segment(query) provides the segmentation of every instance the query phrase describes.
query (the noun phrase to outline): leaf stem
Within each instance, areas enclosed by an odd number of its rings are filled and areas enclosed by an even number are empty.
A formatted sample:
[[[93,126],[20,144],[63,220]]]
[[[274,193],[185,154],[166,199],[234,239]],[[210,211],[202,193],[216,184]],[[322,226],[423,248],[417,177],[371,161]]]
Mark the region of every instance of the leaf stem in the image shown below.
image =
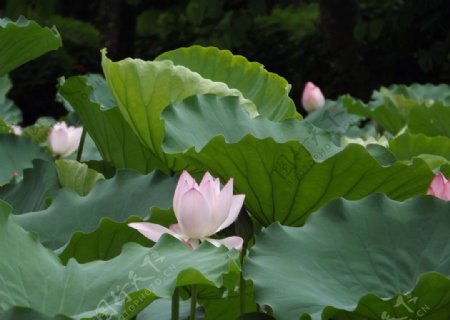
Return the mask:
[[[179,289],[177,288],[175,288],[172,298],[171,311],[171,320],[178,320],[179,318]]]
[[[86,136],[86,129],[83,127],[82,135],[81,135],[79,147],[78,148],[76,160],[79,162],[81,161],[82,151],[83,153],[84,144]]]
[[[197,297],[197,287],[196,285],[192,285],[191,288],[191,297],[190,316],[189,320],[194,320],[196,319],[196,315]]]
[[[246,310],[246,287],[245,280],[243,276],[243,265],[244,259],[246,255],[248,242],[244,240],[241,252],[240,253],[240,265],[241,269],[240,274],[240,284],[239,288],[240,294],[239,292],[240,298],[240,313],[241,315],[245,314]]]

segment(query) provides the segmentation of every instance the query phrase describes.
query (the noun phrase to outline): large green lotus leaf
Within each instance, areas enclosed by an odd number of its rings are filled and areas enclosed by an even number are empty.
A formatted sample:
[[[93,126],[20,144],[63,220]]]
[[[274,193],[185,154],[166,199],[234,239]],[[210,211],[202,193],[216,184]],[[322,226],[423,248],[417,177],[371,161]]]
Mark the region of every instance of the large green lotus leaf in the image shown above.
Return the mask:
[[[252,313],[247,313],[236,318],[235,320],[276,320],[272,316],[267,313],[263,312],[250,312]]]
[[[198,302],[204,307],[206,320],[207,319],[223,320],[236,319],[240,314],[240,305],[241,303],[240,298],[240,293],[237,289],[237,291],[229,293],[227,297],[219,297],[207,299],[203,299]],[[254,298],[253,285],[251,281],[246,281],[245,285],[247,290],[245,291],[246,297],[245,301],[246,303],[246,313],[256,311],[256,303]]]
[[[442,165],[440,169],[443,174],[447,177],[450,177],[450,164],[445,164],[443,165]]]
[[[8,75],[0,76],[0,117],[8,124],[16,124],[22,121],[22,113],[13,102],[13,101],[7,98],[6,95],[8,93],[12,86],[11,82]]]
[[[387,88],[383,87],[380,90],[373,93],[373,99],[376,101],[383,101],[385,97],[389,96],[392,97],[398,96],[402,96],[409,100],[413,101],[417,103],[422,103],[431,104],[437,101],[439,101],[446,105],[450,105],[450,86],[446,84],[432,85],[434,84],[419,84],[415,83],[410,85],[392,85]]]
[[[103,175],[94,170],[89,168],[87,164],[84,164],[74,160],[56,160],[56,165],[58,176],[61,186],[67,188],[71,189],[77,193],[81,196],[85,196],[91,191],[97,181],[105,179]]]
[[[238,55],[233,55],[229,50],[223,50],[213,47],[192,46],[192,47],[178,49],[164,53],[155,59],[156,61],[169,60],[173,61],[175,65],[181,65],[195,72],[197,72],[204,78],[219,82],[224,82],[231,88],[237,89],[242,93],[244,97],[254,102],[260,114],[272,120],[277,121],[295,117],[298,118],[302,117],[296,112],[295,104],[288,94],[291,87],[285,79],[274,73],[268,72],[261,63],[253,62],[249,62],[245,57]]]
[[[39,211],[46,208],[46,200],[53,198],[53,197],[61,187],[59,183],[58,177],[54,162],[45,161],[37,159],[38,160],[33,160],[33,168],[28,168],[23,171],[24,175],[23,180],[18,184],[13,183],[0,187],[0,198],[13,206],[13,213],[18,214],[35,211]]]
[[[62,46],[61,38],[55,27],[50,28],[39,26],[36,22],[28,20],[22,16],[15,22],[5,18],[0,20],[0,76],[9,72],[15,68],[50,51],[55,50]]]
[[[171,300],[167,299],[158,299],[151,304],[146,308],[137,316],[136,320],[173,320],[171,313]],[[180,319],[188,319],[190,314],[190,301],[180,301],[180,306],[179,313]],[[197,314],[196,320],[205,320],[202,318]]]
[[[32,159],[41,159],[48,160],[52,157],[48,155],[40,148],[34,144],[29,139],[9,134],[0,135],[0,185],[8,183],[14,175],[21,177],[23,169],[32,167]]]
[[[344,108],[340,99],[336,101],[327,100],[324,107],[308,114],[305,120],[322,129],[333,132],[339,134],[343,134],[347,132],[354,125],[358,123],[362,119],[358,116],[350,113]]]
[[[75,319],[92,319],[100,313],[118,315],[126,299],[131,298],[135,308],[149,303],[157,297],[169,298],[176,286],[196,284],[221,287],[223,274],[238,272],[236,261],[238,255],[238,251],[229,251],[223,246],[219,248],[206,242],[194,251],[175,238],[165,235],[155,247],[149,249],[135,244],[127,244],[119,256],[109,261],[98,261],[80,265],[72,259],[67,266],[63,266],[55,254],[41,245],[36,237],[26,232],[9,217],[10,207],[5,203],[0,201],[0,250],[7,259],[0,260],[0,276],[2,284],[0,288],[0,312],[16,306],[34,309],[44,315],[53,316],[57,314],[68,316]],[[129,310],[124,310],[127,319],[135,315]]]
[[[393,134],[397,134],[406,125],[407,115],[414,105],[414,103],[409,102],[405,102],[405,99],[400,97],[395,100],[386,98],[382,104],[370,104],[368,105],[361,101],[350,96],[344,96],[342,99],[342,103],[349,112],[357,115],[373,119],[381,125],[385,129]]]
[[[195,94],[211,93],[223,96],[238,96],[243,107],[254,117],[258,114],[254,104],[249,100],[245,99],[237,89],[231,89],[224,83],[202,78],[198,73],[194,72],[183,66],[176,66],[170,61],[146,61],[128,58],[117,62],[112,61],[106,57],[105,51],[103,51],[102,62],[103,70],[110,88],[122,114],[143,142],[162,162],[167,163],[171,168],[177,166],[163,152],[161,146],[164,134],[164,124],[160,117],[163,109],[171,103],[178,101]]]
[[[177,181],[177,177],[168,177],[158,172],[145,175],[129,170],[119,170],[114,178],[107,180],[101,180],[97,182],[91,192],[85,196],[80,196],[70,189],[63,189],[54,197],[50,206],[45,210],[25,213],[20,215],[14,216],[14,220],[27,230],[36,232],[39,236],[42,243],[49,248],[56,249],[62,247],[71,237],[75,231],[90,232],[96,229],[102,218],[108,218],[120,222],[127,220],[131,216],[137,216],[143,219],[149,218],[151,207],[166,208],[171,207],[173,194]]]
[[[115,174],[117,170],[117,169],[110,164],[110,163],[103,160],[99,161],[94,160],[90,160],[90,161],[85,162],[88,166],[90,168],[104,175],[106,179],[112,178]]]
[[[172,152],[177,149],[181,149],[195,145],[198,150],[203,148],[214,137],[223,136],[227,142],[236,142],[248,134],[261,139],[272,137],[276,142],[296,141],[301,142],[317,161],[322,161],[342,149],[332,143],[330,134],[306,121],[295,119],[288,119],[282,122],[271,121],[263,117],[252,118],[240,108],[238,99],[232,96],[224,97],[213,95],[195,95],[172,105],[163,112],[162,117],[165,121],[166,134],[170,133],[165,139],[164,149]],[[184,118],[184,124],[180,126],[181,119]],[[183,136],[181,140],[177,136]]]
[[[352,311],[328,307],[324,310],[322,319],[344,320],[358,320],[362,319],[373,320],[379,320],[378,315],[381,315],[381,319],[398,319],[435,320],[448,319],[450,312],[450,279],[438,273],[430,272],[420,276],[418,281],[413,291],[406,294],[398,295],[391,299],[386,301],[372,294],[368,294],[360,300],[356,309]]]
[[[149,246],[150,240],[146,238],[127,225],[127,223],[134,222],[139,222],[142,220],[133,217],[122,223],[113,221],[109,219],[103,219],[97,229],[91,233],[75,232],[59,257],[64,264],[67,264],[70,259],[73,258],[80,263],[85,263],[98,260],[109,260],[119,255],[122,249],[123,245],[129,242],[135,242],[144,245]]]
[[[385,166],[389,166],[393,164],[397,161],[395,157],[390,150],[383,146],[375,143],[374,143],[366,145],[366,149],[372,157],[378,161],[381,165]]]
[[[254,281],[256,302],[271,306],[277,319],[298,319],[300,315],[307,313],[314,319],[333,319],[320,315],[323,309],[329,306],[350,311],[354,310],[362,297],[366,307],[361,309],[361,319],[382,319],[383,311],[392,312],[395,302],[391,300],[389,309],[385,309],[386,305],[373,300],[368,304],[366,294],[372,294],[384,299],[389,299],[399,294],[411,291],[416,286],[414,293],[418,297],[417,306],[425,302],[431,308],[438,308],[444,299],[447,306],[450,301],[450,294],[434,282],[435,276],[429,275],[423,280],[425,284],[415,284],[422,273],[436,271],[448,277],[450,273],[450,236],[448,231],[450,226],[450,202],[446,202],[430,196],[421,196],[402,202],[393,201],[381,194],[376,194],[358,201],[336,200],[321,209],[308,220],[302,228],[284,227],[276,223],[263,231],[250,251],[249,258],[244,268],[244,276]],[[447,278],[444,282],[447,289],[450,282]],[[445,319],[432,317],[428,319]]]
[[[80,160],[84,163],[90,161],[102,161],[103,159],[95,143],[89,134],[90,133],[86,133],[85,139],[84,141],[83,148]],[[76,159],[76,154],[73,154],[73,159]]]
[[[149,247],[153,242],[142,235],[134,229],[129,227],[127,223],[134,222],[141,222],[142,219],[135,217],[130,217],[124,222],[116,222],[109,219],[102,219],[99,226],[92,232],[75,232],[61,254],[59,255],[64,264],[68,262],[70,258],[75,258],[78,262],[83,263],[98,260],[109,260],[119,255],[123,245],[129,242],[136,242]],[[154,208],[151,213],[149,222],[156,223],[168,227],[172,224],[178,223],[172,210],[163,210]]]
[[[64,103],[72,107],[80,117],[85,127],[95,142],[104,160],[108,161],[117,168],[130,168],[135,169],[142,173],[147,173],[153,170],[157,166],[164,170],[164,165],[158,162],[155,157],[148,148],[144,146],[120,113],[104,78],[98,75],[72,77],[66,80],[60,80],[59,87],[59,96]]]
[[[6,123],[3,119],[3,118],[0,117],[0,134],[11,133],[11,129],[9,125],[7,124]]]
[[[23,128],[22,135],[22,136],[27,138],[33,141],[37,145],[46,143],[52,124],[40,124],[38,119],[38,121],[33,125],[29,126],[25,128]]]
[[[422,134],[409,134],[405,133],[389,141],[389,145],[390,151],[394,154],[397,159],[408,161],[415,157],[421,157],[425,159],[433,169],[440,164],[450,162],[450,138],[440,136],[434,137],[429,137]]]
[[[428,107],[414,108],[410,113],[408,121],[408,126],[409,130],[413,133],[422,133],[429,136],[444,136],[450,138],[450,104],[444,105],[438,102]]]
[[[449,113],[445,114],[443,119],[435,116],[436,111],[427,109],[435,103],[440,106],[450,106],[450,86],[444,84],[436,86],[430,84],[422,85],[414,84],[410,86],[400,85],[394,85],[387,88],[383,87],[378,91],[373,92],[372,99],[367,105],[360,101],[349,96],[345,96],[342,100],[345,107],[350,112],[376,120],[383,128],[396,135],[406,124],[410,125],[410,111],[421,116],[418,117],[414,116],[413,126],[416,120],[421,122],[417,126],[418,130],[412,131],[416,133],[426,133],[426,131],[420,131],[422,124],[434,132],[433,125],[439,126],[439,129],[443,129],[447,134],[449,129],[442,125],[449,122],[450,117]],[[441,114],[442,110],[438,110],[437,113]],[[428,120],[429,116],[432,119]]]
[[[15,307],[3,312],[0,311],[0,319],[5,320],[31,320],[29,319],[36,320],[70,320],[70,318],[63,316],[56,315],[54,316],[45,315],[29,308]]]
[[[359,199],[375,192],[382,192],[394,199],[404,199],[425,192],[433,176],[432,172],[423,160],[415,159],[411,165],[396,163],[385,167],[379,164],[362,146],[353,144],[339,152],[326,135],[319,129],[304,121],[289,119],[282,122],[273,122],[261,117],[252,119],[240,109],[236,97],[194,96],[168,107],[163,114],[166,127],[165,151],[182,154],[188,162],[195,165],[202,170],[208,170],[214,175],[226,180],[233,176],[236,192],[246,194],[246,206],[254,217],[262,224],[266,226],[275,221],[288,225],[299,226],[304,223],[309,215],[331,200],[341,197],[352,199]]]

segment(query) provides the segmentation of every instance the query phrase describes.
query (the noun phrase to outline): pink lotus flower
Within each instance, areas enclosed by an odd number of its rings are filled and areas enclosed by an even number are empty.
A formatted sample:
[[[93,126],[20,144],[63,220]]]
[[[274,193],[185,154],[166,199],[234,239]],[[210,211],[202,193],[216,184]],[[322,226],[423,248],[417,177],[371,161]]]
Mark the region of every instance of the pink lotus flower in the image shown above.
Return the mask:
[[[68,127],[65,122],[59,122],[54,125],[50,132],[47,140],[50,150],[56,155],[63,157],[65,157],[76,151],[79,145],[82,133],[82,128],[80,127],[78,128],[70,126]]]
[[[19,136],[22,135],[23,130],[21,126],[17,125],[12,125],[11,128],[11,132],[15,135]]]
[[[302,104],[305,110],[309,112],[319,109],[323,107],[325,103],[325,99],[319,87],[315,86],[312,82],[308,82],[305,86],[303,91],[302,98]]]
[[[200,241],[208,241],[217,246],[224,245],[229,248],[241,249],[243,242],[242,238],[234,236],[219,240],[209,238],[210,236],[232,224],[236,220],[245,199],[245,195],[233,195],[233,179],[230,179],[221,191],[219,178],[215,179],[207,172],[198,186],[195,180],[185,170],[180,177],[174,194],[173,207],[178,224],[171,225],[168,229],[160,225],[151,223],[130,223],[129,226],[137,230],[142,234],[156,243],[163,234],[168,233],[189,245],[192,248],[197,247]]]
[[[446,201],[450,201],[450,182],[446,179],[442,173],[438,173],[434,178],[431,183],[426,194],[431,195]]]

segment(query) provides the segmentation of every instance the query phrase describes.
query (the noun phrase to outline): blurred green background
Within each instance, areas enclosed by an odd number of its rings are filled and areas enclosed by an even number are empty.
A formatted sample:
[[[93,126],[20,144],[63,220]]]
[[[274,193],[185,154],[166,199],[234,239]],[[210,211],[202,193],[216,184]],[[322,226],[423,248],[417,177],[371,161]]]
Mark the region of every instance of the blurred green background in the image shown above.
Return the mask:
[[[24,112],[24,125],[33,123],[38,117],[46,115],[58,117],[67,111],[55,101],[57,77],[101,71],[99,49],[107,46],[110,58],[121,59],[129,56],[151,60],[164,51],[194,44],[219,47],[261,63],[270,71],[280,74],[292,84],[291,95],[300,110],[300,95],[305,82],[312,81],[321,88],[328,99],[347,93],[366,100],[374,89],[396,83],[450,83],[450,0],[319,0],[315,1],[225,0],[83,0],[77,1],[59,0],[2,0],[0,4],[0,16],[15,20],[21,15],[47,26],[56,25],[63,38],[64,48],[48,54],[17,69],[11,75],[14,86],[9,95]]]

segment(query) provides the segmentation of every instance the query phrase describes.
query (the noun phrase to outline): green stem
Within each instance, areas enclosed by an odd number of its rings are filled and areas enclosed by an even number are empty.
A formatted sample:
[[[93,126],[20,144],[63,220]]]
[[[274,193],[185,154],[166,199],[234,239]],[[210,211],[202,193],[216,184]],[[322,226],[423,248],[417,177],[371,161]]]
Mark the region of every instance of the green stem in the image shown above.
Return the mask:
[[[239,286],[240,294],[240,313],[241,315],[245,314],[246,310],[246,286],[245,281],[243,275],[243,265],[244,259],[246,255],[248,242],[244,240],[243,246],[241,251],[240,254],[240,264],[241,268],[240,275],[240,288]]]
[[[84,145],[86,134],[86,130],[84,127],[82,133],[80,140],[80,143],[78,149],[76,160],[79,162],[81,161],[82,152],[83,152]]]
[[[196,315],[197,297],[197,287],[196,285],[192,285],[191,288],[191,297],[190,316],[189,320],[194,320],[196,319]]]
[[[178,320],[179,318],[179,289],[177,288],[175,288],[172,298],[171,315],[171,320]]]

